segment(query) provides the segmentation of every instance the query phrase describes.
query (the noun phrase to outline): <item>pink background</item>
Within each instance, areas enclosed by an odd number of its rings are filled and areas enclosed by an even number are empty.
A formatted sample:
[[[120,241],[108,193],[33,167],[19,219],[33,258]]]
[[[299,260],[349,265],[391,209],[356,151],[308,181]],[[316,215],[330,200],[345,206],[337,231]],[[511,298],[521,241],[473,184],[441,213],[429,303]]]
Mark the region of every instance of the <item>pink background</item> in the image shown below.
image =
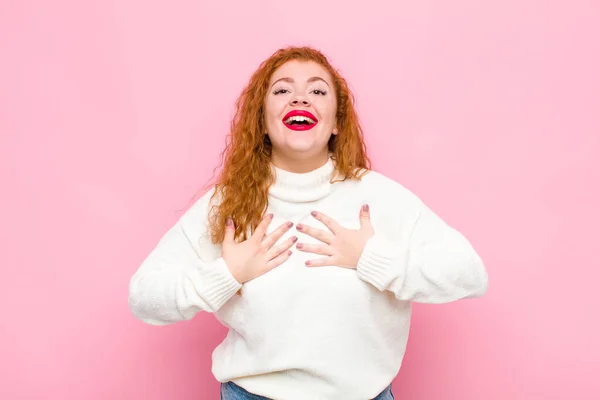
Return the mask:
[[[226,332],[209,313],[166,328],[150,327],[132,318],[127,305],[127,282],[143,258],[211,176],[223,146],[236,97],[258,63],[284,44],[309,44],[321,48],[348,79],[355,93],[375,168],[405,184],[471,240],[486,261],[490,277],[489,293],[482,299],[437,306],[417,306],[406,359],[394,385],[397,400],[600,399],[599,260],[600,192],[600,3],[596,1],[376,1],[362,2],[308,0],[301,3],[274,1],[155,1],[127,0],[95,2],[57,1],[3,1],[0,12],[0,176],[2,184],[0,215],[1,270],[0,391],[1,399],[217,399],[218,385],[210,373],[210,354]]]

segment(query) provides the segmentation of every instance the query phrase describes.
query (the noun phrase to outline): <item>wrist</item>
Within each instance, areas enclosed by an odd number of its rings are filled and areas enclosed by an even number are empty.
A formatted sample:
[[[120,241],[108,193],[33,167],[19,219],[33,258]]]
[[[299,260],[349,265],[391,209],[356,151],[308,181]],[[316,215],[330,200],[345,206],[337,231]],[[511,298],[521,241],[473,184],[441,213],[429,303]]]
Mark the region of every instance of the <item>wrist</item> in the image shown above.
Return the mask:
[[[230,262],[224,257],[223,257],[225,264],[231,275],[239,284],[242,284],[246,282],[246,280],[243,275],[242,273],[243,269],[235,266],[235,264]]]

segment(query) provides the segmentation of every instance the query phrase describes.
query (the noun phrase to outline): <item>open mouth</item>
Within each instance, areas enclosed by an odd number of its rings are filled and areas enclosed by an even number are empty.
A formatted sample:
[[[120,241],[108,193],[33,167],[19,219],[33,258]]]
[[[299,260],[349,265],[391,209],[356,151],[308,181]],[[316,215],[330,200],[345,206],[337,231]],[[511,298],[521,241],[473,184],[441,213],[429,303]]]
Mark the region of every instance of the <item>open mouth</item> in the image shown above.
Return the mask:
[[[318,122],[317,118],[311,113],[307,111],[303,110],[292,110],[285,115],[282,121],[287,128],[298,131],[312,129]]]

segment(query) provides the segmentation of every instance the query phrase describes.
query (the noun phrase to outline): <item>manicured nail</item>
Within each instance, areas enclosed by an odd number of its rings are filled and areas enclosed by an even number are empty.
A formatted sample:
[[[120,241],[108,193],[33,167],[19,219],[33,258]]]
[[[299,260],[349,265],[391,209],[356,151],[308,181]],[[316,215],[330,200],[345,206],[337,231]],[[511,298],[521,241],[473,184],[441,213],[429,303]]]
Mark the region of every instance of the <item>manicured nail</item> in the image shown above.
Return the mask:
[[[301,243],[299,243],[295,246],[299,249],[302,249],[303,248],[303,244]]]
[[[299,224],[297,224],[297,230],[301,231],[303,229],[303,225]]]
[[[309,266],[310,265],[310,261],[306,261],[305,264],[305,265]]]
[[[298,239],[296,236],[294,236],[292,240],[294,244]]]
[[[288,255],[291,255],[292,253],[292,252],[290,249],[288,252]]]
[[[274,215],[274,214],[271,213],[267,215],[268,219],[273,219]]]
[[[369,210],[369,206],[368,204],[364,204],[362,208],[364,212],[368,212]]]
[[[293,222],[289,221],[291,222],[287,222],[287,224],[286,224],[288,228],[290,228],[294,225]]]
[[[228,226],[232,226],[233,222],[231,218],[227,218],[226,221],[226,225]]]
[[[311,214],[314,218],[315,217],[317,216],[317,212],[316,211],[312,211]]]

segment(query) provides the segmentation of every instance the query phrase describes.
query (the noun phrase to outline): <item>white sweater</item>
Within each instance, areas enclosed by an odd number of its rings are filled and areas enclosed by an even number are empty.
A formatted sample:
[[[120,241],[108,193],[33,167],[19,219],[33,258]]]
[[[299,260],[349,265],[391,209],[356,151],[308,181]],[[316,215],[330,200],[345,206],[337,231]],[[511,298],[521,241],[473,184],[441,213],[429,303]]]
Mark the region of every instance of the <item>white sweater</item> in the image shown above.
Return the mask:
[[[244,284],[241,295],[237,293],[242,286],[233,278],[221,256],[220,247],[211,243],[207,231],[207,211],[213,188],[197,201],[161,239],[130,280],[129,306],[136,317],[149,324],[164,325],[190,319],[200,311],[213,313],[230,331],[212,354],[212,371],[218,382],[232,381],[253,393],[277,400],[371,400],[392,381],[399,371],[408,337],[412,302],[441,303],[482,296],[487,288],[487,274],[481,259],[464,236],[444,222],[406,188],[377,172],[371,171],[359,181],[328,183],[334,165],[331,159],[325,165],[308,173],[296,174],[273,167],[278,179],[270,189],[268,212],[275,213],[268,232],[287,221],[328,229],[309,214],[313,209],[322,212],[349,228],[359,229],[359,208],[365,203],[369,204],[375,235],[367,242],[356,270],[338,267],[306,267],[303,262],[323,256],[298,251],[294,246],[291,258],[270,272]],[[318,243],[315,239],[292,228],[278,242],[297,234],[300,243]]]

